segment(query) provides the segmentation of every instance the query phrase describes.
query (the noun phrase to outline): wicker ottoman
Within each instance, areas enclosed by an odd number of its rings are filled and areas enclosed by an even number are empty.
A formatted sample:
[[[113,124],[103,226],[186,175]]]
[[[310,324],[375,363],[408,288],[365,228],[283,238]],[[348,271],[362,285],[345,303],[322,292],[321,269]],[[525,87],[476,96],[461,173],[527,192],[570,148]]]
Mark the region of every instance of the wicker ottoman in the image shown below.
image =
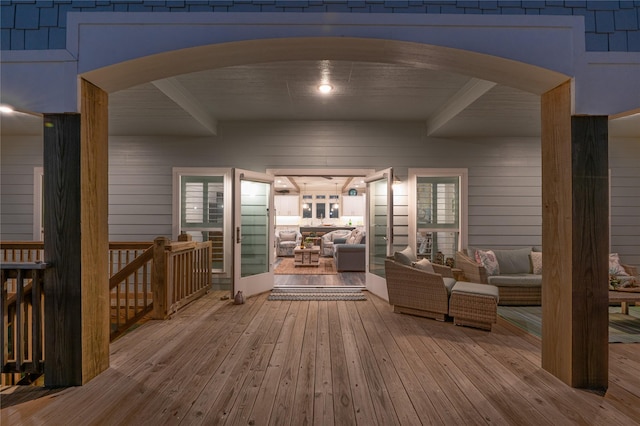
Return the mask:
[[[499,295],[498,287],[491,285],[458,281],[452,289],[449,306],[449,316],[453,317],[454,325],[470,326],[490,331],[493,323],[495,323],[497,318],[497,306]]]

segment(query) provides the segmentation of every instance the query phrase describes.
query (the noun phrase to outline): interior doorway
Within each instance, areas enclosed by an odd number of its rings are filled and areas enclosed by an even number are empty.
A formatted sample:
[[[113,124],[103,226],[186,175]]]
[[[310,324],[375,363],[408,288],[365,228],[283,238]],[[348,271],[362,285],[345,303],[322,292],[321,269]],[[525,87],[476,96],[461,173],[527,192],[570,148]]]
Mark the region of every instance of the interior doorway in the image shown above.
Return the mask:
[[[369,169],[281,169],[266,171],[274,176],[274,189],[276,216],[274,230],[276,246],[274,264],[274,287],[358,287],[363,289],[366,285],[365,259],[366,254],[365,245],[362,241],[350,248],[353,252],[346,255],[336,253],[341,258],[335,259],[333,241],[342,244],[353,230],[364,231],[366,223],[366,188],[365,177],[373,171]],[[289,247],[304,245],[307,240],[317,252],[308,256],[315,256],[312,265],[300,265],[300,250]],[[289,242],[295,237],[295,243]]]

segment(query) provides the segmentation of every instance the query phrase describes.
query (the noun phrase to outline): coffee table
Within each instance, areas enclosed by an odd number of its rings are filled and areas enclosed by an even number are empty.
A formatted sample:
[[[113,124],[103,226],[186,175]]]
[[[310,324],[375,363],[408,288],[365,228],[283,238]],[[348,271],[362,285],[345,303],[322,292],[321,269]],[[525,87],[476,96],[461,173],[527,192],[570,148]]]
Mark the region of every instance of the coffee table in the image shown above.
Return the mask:
[[[609,290],[609,302],[620,303],[621,305],[621,313],[628,315],[628,309],[629,303],[635,304],[640,301],[640,292],[634,291],[617,291]]]
[[[315,245],[310,248],[299,247],[294,249],[294,267],[303,266],[313,266],[318,267],[320,258],[320,246]]]

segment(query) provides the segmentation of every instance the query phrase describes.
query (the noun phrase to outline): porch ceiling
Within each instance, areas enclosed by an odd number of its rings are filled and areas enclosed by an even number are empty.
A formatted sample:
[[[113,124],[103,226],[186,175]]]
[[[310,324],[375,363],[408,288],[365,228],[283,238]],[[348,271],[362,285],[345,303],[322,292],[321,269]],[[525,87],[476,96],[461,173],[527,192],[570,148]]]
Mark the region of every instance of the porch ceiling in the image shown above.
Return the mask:
[[[296,60],[239,65],[191,73],[139,85],[109,94],[109,129],[111,135],[153,135],[210,136],[216,134],[219,123],[227,121],[288,121],[292,120],[387,121],[416,121],[425,123],[426,134],[431,137],[448,138],[535,137],[540,136],[540,99],[538,95],[488,81],[457,74],[408,65],[344,60]],[[41,133],[41,120],[15,114],[2,116],[0,126],[2,134],[28,134]],[[610,135],[620,137],[639,137],[640,113],[632,118],[621,118],[611,121]],[[335,87],[330,95],[319,95],[317,87],[323,80]]]

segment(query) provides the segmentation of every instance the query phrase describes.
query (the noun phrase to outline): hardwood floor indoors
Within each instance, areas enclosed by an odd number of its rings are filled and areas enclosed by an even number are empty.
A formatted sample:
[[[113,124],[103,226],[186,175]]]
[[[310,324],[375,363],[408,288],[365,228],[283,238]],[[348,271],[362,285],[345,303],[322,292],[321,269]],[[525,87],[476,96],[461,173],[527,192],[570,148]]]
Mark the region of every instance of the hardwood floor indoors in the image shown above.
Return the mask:
[[[340,287],[345,286],[365,286],[365,272],[339,272],[334,275],[309,274],[307,275],[274,275],[274,287],[332,287],[336,286]],[[280,262],[282,258],[277,258],[275,266]]]
[[[1,424],[91,425],[192,424],[297,425],[395,425],[443,424],[568,425],[639,424],[640,412],[640,344],[610,344],[609,389],[605,396],[571,388],[540,368],[540,340],[500,320],[491,332],[455,326],[451,323],[393,313],[390,304],[367,292],[367,301],[267,301],[267,293],[249,298],[244,305],[234,305],[228,300],[221,300],[222,292],[212,292],[197,300],[168,321],[148,321],[111,344],[110,368],[84,386],[64,389],[54,394],[44,389],[3,389]],[[17,403],[21,393],[24,402]]]

